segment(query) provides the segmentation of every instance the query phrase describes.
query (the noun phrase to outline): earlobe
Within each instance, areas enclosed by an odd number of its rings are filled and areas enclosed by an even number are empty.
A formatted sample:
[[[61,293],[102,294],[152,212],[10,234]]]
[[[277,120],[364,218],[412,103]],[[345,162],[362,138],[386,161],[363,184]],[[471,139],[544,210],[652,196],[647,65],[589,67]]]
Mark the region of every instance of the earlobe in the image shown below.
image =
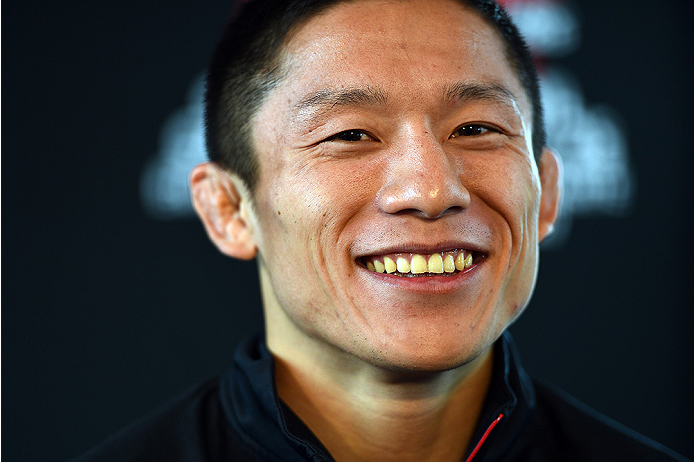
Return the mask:
[[[540,158],[538,168],[542,187],[538,226],[538,236],[540,242],[551,234],[559,214],[562,190],[562,169],[561,160],[555,151],[549,148],[545,147]]]
[[[197,214],[200,218],[210,239],[223,254],[235,258],[247,260],[254,258],[257,252],[256,243],[253,234],[253,228],[248,215],[248,200],[240,193],[241,185],[239,179],[232,179],[231,175],[215,164],[208,162],[199,165],[193,169],[190,175],[190,183],[193,206]]]

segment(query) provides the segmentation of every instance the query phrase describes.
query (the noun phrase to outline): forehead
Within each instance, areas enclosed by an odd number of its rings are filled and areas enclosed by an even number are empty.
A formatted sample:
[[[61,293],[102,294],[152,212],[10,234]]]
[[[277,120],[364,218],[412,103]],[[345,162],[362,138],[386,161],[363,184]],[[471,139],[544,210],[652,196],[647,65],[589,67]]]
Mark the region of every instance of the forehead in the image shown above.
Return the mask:
[[[455,0],[361,0],[340,3],[306,20],[287,36],[283,50],[283,65],[292,84],[298,91],[301,85],[308,87],[361,85],[370,83],[379,84],[379,88],[419,90],[439,84],[449,85],[462,80],[480,80],[505,86],[519,97],[524,96],[520,83],[511,69],[499,34],[479,13]]]

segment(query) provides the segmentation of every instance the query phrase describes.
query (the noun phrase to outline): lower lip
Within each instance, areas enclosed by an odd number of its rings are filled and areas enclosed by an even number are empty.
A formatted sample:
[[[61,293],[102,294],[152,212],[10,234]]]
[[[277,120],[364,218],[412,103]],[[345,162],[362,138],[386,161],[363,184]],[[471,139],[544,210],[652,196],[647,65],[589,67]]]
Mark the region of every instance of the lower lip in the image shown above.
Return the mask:
[[[361,269],[380,282],[388,284],[399,289],[416,293],[431,294],[452,292],[459,289],[473,278],[478,272],[482,262],[479,262],[461,272],[448,276],[426,276],[412,277],[398,276],[391,274],[374,272],[360,266]]]

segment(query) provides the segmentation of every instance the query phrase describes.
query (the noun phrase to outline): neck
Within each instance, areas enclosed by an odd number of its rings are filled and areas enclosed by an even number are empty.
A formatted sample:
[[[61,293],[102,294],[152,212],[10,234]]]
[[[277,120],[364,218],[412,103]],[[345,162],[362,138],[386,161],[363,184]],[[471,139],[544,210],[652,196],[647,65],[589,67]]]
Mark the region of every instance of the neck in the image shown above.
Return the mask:
[[[452,370],[441,372],[417,373],[385,370],[373,365],[333,357],[328,361],[317,360],[303,361],[295,353],[283,354],[271,344],[270,348],[276,358],[276,378],[279,395],[316,435],[337,461],[424,461],[429,462],[460,461],[465,455],[477,423],[491,378],[492,358],[490,349],[470,363]]]

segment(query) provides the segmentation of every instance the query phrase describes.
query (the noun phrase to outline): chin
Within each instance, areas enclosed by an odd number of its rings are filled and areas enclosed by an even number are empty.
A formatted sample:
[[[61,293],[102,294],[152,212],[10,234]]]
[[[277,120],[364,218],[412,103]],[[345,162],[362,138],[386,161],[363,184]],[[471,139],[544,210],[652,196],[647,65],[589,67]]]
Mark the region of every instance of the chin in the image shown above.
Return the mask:
[[[480,345],[463,348],[460,344],[450,347],[446,347],[438,344],[431,347],[427,347],[395,351],[393,349],[375,352],[371,362],[377,366],[394,372],[413,373],[435,373],[448,371],[462,367],[472,363],[486,351],[490,345]]]

